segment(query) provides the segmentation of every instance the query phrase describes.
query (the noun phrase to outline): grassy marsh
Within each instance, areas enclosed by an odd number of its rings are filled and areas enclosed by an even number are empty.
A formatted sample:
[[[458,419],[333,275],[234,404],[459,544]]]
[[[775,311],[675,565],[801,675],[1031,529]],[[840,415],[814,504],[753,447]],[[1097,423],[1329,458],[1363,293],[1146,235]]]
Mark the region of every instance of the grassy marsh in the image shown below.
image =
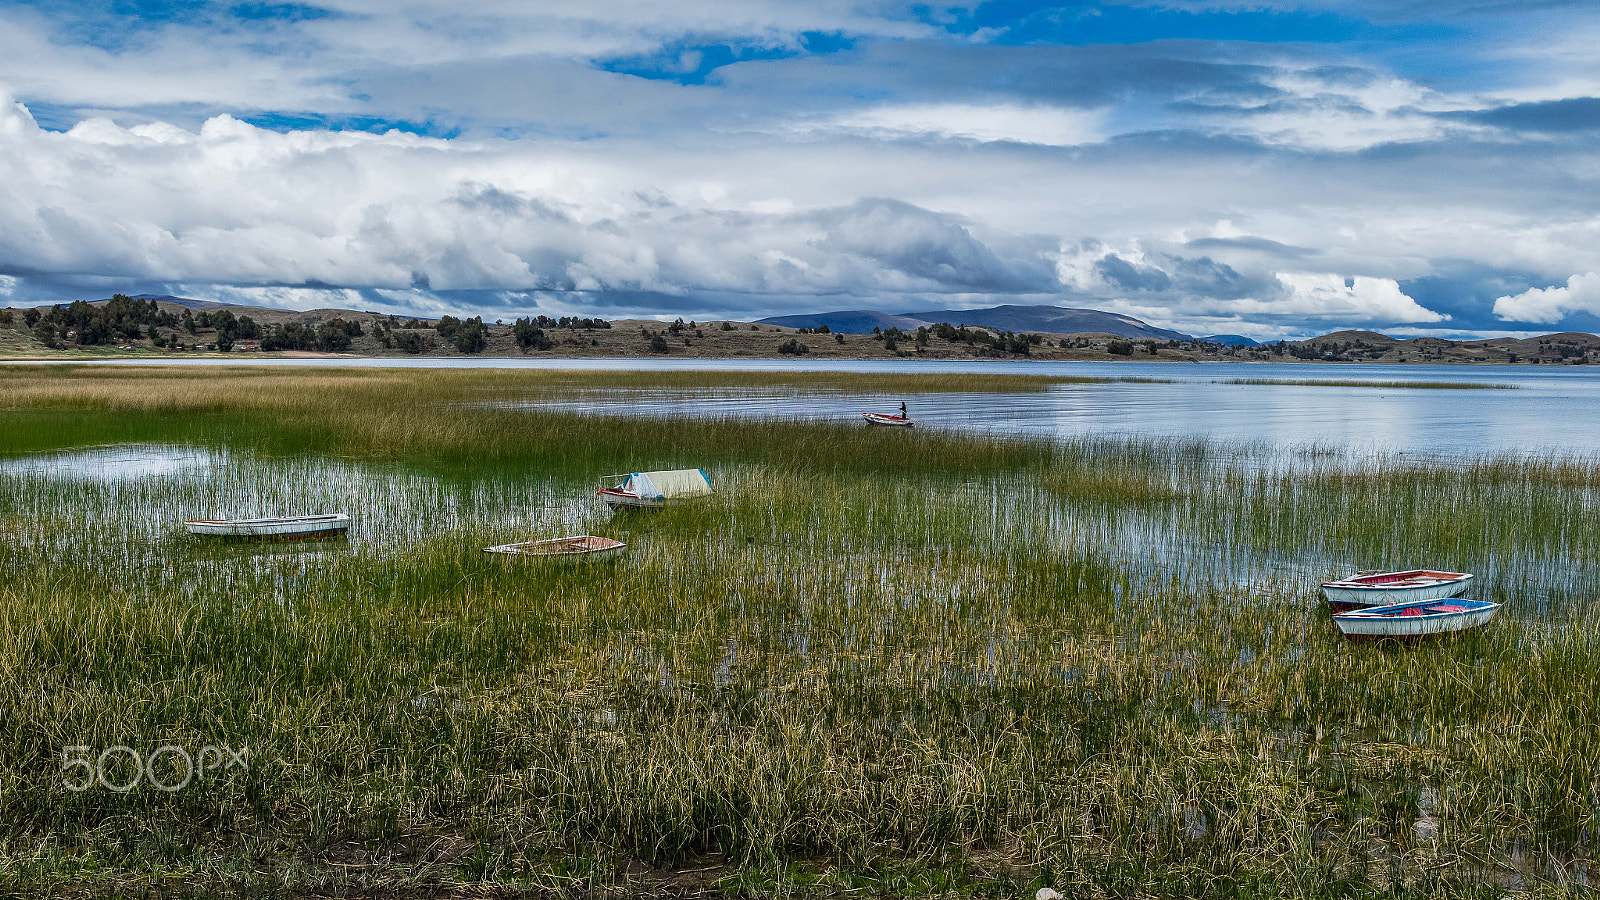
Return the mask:
[[[1521,388],[1516,384],[1455,381],[1372,380],[1356,379],[1285,379],[1239,378],[1221,380],[1216,383],[1243,385],[1261,385],[1327,387],[1365,387],[1393,389],[1445,390],[1516,390]]]
[[[1593,760],[1600,758],[1600,636],[1587,622],[1600,581],[1600,462],[1502,457],[1451,464],[1157,441],[1086,439],[1053,443],[791,423],[676,422],[461,408],[464,399],[566,389],[534,372],[137,372],[82,368],[0,373],[0,455],[136,442],[147,456],[193,459],[157,477],[91,465],[78,478],[0,468],[0,884],[11,891],[461,894],[606,891],[1017,896],[1047,884],[1070,896],[1465,896],[1582,889],[1599,816]],[[1481,593],[1513,604],[1492,630],[1402,651],[1345,646],[1312,598],[1321,575],[1416,560],[1480,571]],[[61,747],[248,745],[250,766],[174,792],[62,788]],[[183,515],[262,513],[305,506],[338,507],[358,515],[348,541],[303,547],[213,548],[187,540],[175,526]],[[650,465],[702,465],[721,490],[708,504],[612,519],[583,496],[597,473]],[[538,569],[483,558],[489,544],[579,529],[628,539],[632,554],[612,565]]]

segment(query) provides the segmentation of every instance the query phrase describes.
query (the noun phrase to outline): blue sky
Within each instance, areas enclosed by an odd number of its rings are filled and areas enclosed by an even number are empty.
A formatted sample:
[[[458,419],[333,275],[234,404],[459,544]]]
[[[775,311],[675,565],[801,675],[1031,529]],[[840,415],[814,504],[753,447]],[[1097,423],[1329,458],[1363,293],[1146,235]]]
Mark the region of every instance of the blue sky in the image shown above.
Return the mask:
[[[1036,303],[1109,309],[1189,332],[1296,338],[1348,327],[1452,336],[1600,329],[1600,15],[1590,3],[1471,0],[1054,3],[718,2],[568,4],[352,0],[316,3],[0,1],[0,305],[20,305],[150,291],[244,303],[513,316],[532,312],[731,319],[846,307],[898,310]]]

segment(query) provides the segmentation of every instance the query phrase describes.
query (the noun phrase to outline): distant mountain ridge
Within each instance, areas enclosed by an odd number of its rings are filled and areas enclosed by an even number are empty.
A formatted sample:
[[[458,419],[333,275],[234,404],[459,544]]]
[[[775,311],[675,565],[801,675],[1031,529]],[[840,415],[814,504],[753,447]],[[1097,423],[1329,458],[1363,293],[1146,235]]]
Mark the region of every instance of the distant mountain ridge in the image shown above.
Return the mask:
[[[903,330],[911,330],[931,323],[906,316],[870,310],[842,310],[830,312],[772,317],[758,320],[757,324],[796,328],[818,328],[826,325],[831,331],[849,334],[868,334],[875,328],[886,330],[893,327]]]
[[[799,328],[817,328],[825,325],[832,331],[854,334],[870,333],[874,327],[886,329],[892,327],[909,330],[942,322],[954,325],[976,326],[1003,331],[1058,333],[1098,333],[1127,338],[1188,341],[1193,338],[1180,332],[1159,328],[1132,317],[1091,309],[1045,306],[1003,305],[984,309],[940,309],[899,314],[893,314],[870,310],[850,310],[772,317],[759,320],[759,324]]]
[[[237,303],[219,303],[213,299],[195,299],[188,296],[174,296],[169,293],[131,293],[130,298],[137,299],[154,299],[155,303],[170,303],[174,306],[185,306],[191,309],[218,309],[223,306],[244,306]],[[106,299],[95,299],[90,303],[111,303],[108,295]],[[252,309],[247,305],[244,309]],[[262,307],[263,310],[271,307]]]
[[[1251,347],[1260,346],[1260,343],[1250,338],[1241,335],[1225,334],[1219,334],[1199,338],[1200,341],[1224,346],[1234,346]]]

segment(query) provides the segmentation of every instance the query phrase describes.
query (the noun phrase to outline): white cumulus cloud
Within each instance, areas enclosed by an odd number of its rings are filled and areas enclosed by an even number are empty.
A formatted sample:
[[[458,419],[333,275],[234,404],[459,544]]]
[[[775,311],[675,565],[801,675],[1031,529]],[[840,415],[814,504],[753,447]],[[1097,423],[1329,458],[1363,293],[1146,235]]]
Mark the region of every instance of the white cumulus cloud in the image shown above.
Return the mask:
[[[1552,323],[1560,321],[1565,315],[1574,312],[1600,313],[1600,273],[1591,272],[1584,274],[1573,274],[1564,286],[1555,286],[1548,288],[1533,288],[1516,295],[1502,296],[1496,299],[1493,309],[1495,315],[1502,319],[1535,323]]]
[[[228,116],[213,117],[194,133],[167,126],[123,127],[103,118],[84,121],[65,133],[40,128],[20,105],[0,103],[0,260],[73,277],[109,273],[167,283],[228,285],[264,290],[282,302],[299,302],[276,285],[448,290],[641,291],[680,297],[699,290],[798,295],[968,291],[1050,291],[1056,284],[1034,241],[907,203],[876,198],[795,208],[782,204],[742,205],[718,182],[661,171],[631,158],[612,160],[572,145],[424,138],[401,132],[269,131]]]
[[[1377,322],[1400,323],[1444,322],[1448,317],[1423,307],[1400,289],[1398,283],[1392,279],[1359,276],[1348,280],[1341,275],[1322,273],[1280,273],[1276,276],[1287,292],[1287,297],[1273,304],[1283,312],[1319,319],[1356,319]]]

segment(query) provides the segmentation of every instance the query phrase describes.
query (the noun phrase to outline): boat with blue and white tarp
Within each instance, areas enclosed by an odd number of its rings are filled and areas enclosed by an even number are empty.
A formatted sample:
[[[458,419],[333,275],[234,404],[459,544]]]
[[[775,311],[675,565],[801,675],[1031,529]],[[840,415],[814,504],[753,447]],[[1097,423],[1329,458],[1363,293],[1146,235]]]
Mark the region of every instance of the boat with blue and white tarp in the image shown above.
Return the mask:
[[[685,469],[630,473],[603,477],[596,495],[613,509],[630,508],[657,508],[683,501],[706,497],[713,493],[709,478],[702,469]]]

